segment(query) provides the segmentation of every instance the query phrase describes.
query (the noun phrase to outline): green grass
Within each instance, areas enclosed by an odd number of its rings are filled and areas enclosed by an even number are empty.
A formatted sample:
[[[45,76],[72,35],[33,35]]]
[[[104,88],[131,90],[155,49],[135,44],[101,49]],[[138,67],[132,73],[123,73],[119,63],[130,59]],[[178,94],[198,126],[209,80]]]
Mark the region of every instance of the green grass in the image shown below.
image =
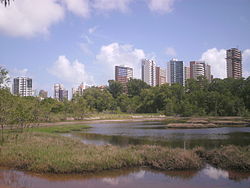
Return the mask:
[[[181,149],[173,149],[156,146],[133,146],[122,148],[109,145],[107,146],[102,146],[84,145],[80,140],[59,136],[61,135],[42,133],[27,133],[18,135],[18,138],[13,137],[8,139],[3,146],[0,147],[1,154],[0,161],[0,166],[42,173],[56,173],[60,174],[71,173],[81,173],[96,172],[105,170],[126,168],[131,167],[138,167],[145,166],[157,169],[168,170],[199,169],[204,165],[201,160],[193,151],[189,151]]]
[[[186,150],[178,148],[172,149],[172,148],[157,146],[147,146],[149,145],[140,146],[118,147],[110,145],[100,146],[96,146],[83,144],[80,140],[61,136],[56,134],[44,133],[36,133],[26,133],[18,134],[18,136],[10,134],[8,138],[2,146],[0,146],[0,166],[41,173],[69,174],[76,173],[86,173],[107,170],[137,167],[146,167],[163,170],[190,170],[201,169],[205,163],[211,164],[217,167],[228,169],[232,169],[246,171],[250,171],[250,147],[225,146],[218,149],[206,150],[203,148],[198,148],[191,150]]]
[[[52,133],[68,133],[74,131],[82,131],[82,130],[90,128],[91,126],[79,124],[71,124],[73,125],[69,124],[64,124],[66,125],[49,126],[43,127],[35,127],[30,129],[30,131],[35,132]]]
[[[106,120],[121,119],[126,119],[143,118],[156,118],[160,116],[161,115],[163,114],[157,113],[148,113],[136,114],[120,113],[115,114],[109,113],[98,113],[96,114],[92,114],[87,117],[92,118],[97,118],[102,120]]]

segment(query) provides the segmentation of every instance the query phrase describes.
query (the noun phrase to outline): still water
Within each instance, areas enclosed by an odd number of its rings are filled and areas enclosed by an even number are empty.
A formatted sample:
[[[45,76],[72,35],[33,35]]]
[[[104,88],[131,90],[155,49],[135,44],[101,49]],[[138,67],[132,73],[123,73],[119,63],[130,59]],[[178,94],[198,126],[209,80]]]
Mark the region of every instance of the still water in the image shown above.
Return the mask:
[[[244,146],[250,144],[250,127],[234,127],[212,128],[190,129],[178,129],[168,128],[161,123],[163,122],[127,122],[125,123],[115,123],[89,124],[93,128],[88,129],[83,132],[77,132],[64,135],[67,136],[71,136],[81,138],[82,142],[88,144],[102,145],[107,144],[117,145],[121,146],[134,145],[141,145],[145,144],[154,145],[158,145],[174,147],[181,147],[189,149],[198,146],[202,146],[206,148],[214,148],[218,147],[222,145],[231,145],[229,144]]]
[[[13,170],[0,170],[0,187],[3,188],[69,188],[67,187],[76,188],[106,188],[110,187],[129,188],[136,188],[140,187],[147,188],[197,188],[201,187],[206,188],[229,188],[233,187],[242,188],[250,188],[250,173],[242,173],[230,171],[219,170],[209,166],[200,171],[178,171],[164,172],[145,169],[141,169],[119,170],[97,174],[70,176],[66,175],[62,176],[54,175],[41,175],[31,174]]]

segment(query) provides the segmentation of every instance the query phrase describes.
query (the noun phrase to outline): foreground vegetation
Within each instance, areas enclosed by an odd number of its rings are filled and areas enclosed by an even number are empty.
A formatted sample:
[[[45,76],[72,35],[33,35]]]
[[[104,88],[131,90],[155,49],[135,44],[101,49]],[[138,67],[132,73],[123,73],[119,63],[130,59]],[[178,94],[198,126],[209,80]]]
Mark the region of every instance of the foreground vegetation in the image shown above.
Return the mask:
[[[112,169],[118,169],[128,167],[132,167],[147,166],[152,168],[169,170],[194,169],[199,169],[202,165],[201,159],[192,151],[187,151],[180,149],[176,149],[164,148],[156,146],[132,146],[124,148],[110,146],[100,146],[86,145],[77,140],[56,135],[41,133],[22,134],[17,138],[9,139],[1,148],[0,166],[10,167],[19,169],[45,173],[80,173],[93,172]]]
[[[101,146],[86,145],[80,142],[80,140],[68,138],[53,134],[41,133],[23,133],[17,137],[10,137],[3,146],[0,147],[0,166],[8,167],[42,173],[86,173],[114,169],[118,169],[132,167],[139,167],[144,166],[156,169],[167,170],[201,169],[206,162],[219,167],[246,171],[250,171],[250,147],[241,147],[229,146],[210,151],[206,151],[202,148],[198,148],[193,150],[175,149],[157,146],[131,146],[122,148],[109,145]]]

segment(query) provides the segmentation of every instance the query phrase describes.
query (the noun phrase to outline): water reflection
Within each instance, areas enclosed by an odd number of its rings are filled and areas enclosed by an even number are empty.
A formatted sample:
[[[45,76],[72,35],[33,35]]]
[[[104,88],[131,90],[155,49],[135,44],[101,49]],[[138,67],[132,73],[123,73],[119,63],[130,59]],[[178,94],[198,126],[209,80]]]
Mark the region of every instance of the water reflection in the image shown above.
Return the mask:
[[[230,133],[226,135],[221,135],[221,139],[206,138],[206,137],[202,139],[201,138],[197,139],[195,136],[189,136],[188,138],[186,137],[182,139],[174,138],[165,139],[148,137],[133,137],[125,136],[109,135],[105,135],[90,133],[74,133],[66,135],[81,138],[82,142],[86,144],[103,145],[111,144],[114,145],[122,146],[122,147],[130,145],[158,145],[172,147],[174,148],[177,147],[189,149],[193,148],[197,146],[202,146],[209,149],[219,147],[223,145],[230,145],[232,144],[241,146],[248,145],[250,144],[250,133]]]
[[[207,167],[207,168],[203,170],[204,174],[213,179],[218,180],[220,178],[227,178],[229,177],[229,173],[226,171],[220,169],[216,169],[212,167]]]
[[[102,145],[109,144],[122,146],[133,145],[142,145],[146,144],[153,145],[159,145],[173,147],[189,148],[193,148],[197,146],[202,146],[206,148],[214,148],[218,147],[222,145],[235,145],[244,146],[250,144],[250,127],[233,127],[213,128],[191,129],[168,129],[159,127],[160,122],[129,122],[125,123],[117,123],[91,124],[92,128],[80,133],[72,133],[70,136],[78,137],[81,138],[83,143],[89,144]]]
[[[218,170],[210,166],[208,166],[200,171],[158,171],[146,169],[115,170],[113,171],[84,175],[43,175],[31,174],[13,170],[0,169],[0,187],[17,188],[48,188],[53,187],[57,188],[72,187],[70,188],[87,187],[104,188],[108,187],[131,188],[140,186],[145,188],[154,187],[154,188],[181,187],[189,188],[194,187],[199,187],[202,185],[203,188],[209,187],[219,187],[223,188],[234,187],[249,187],[250,183],[250,173],[242,173],[231,171]]]

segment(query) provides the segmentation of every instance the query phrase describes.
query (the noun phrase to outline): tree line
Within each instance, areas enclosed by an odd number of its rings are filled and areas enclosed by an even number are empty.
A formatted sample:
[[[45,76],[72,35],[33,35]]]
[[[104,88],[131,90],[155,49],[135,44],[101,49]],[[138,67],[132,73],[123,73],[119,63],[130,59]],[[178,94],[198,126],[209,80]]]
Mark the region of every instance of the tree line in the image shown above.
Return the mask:
[[[137,79],[131,79],[126,86],[127,93],[124,93],[124,85],[113,80],[109,80],[109,85],[104,90],[96,87],[89,88],[85,90],[82,96],[75,96],[69,101],[66,100],[62,102],[49,98],[42,100],[36,97],[21,97],[12,95],[6,85],[8,81],[7,71],[0,67],[0,123],[2,128],[7,125],[17,125],[21,128],[37,125],[41,122],[48,122],[65,120],[70,117],[79,120],[85,117],[89,114],[102,112],[107,113],[161,113],[166,115],[189,116],[250,116],[250,76],[246,79],[213,79],[210,84],[204,77],[200,77],[196,80],[191,79],[187,81],[185,86],[177,84],[170,85],[166,84],[159,86],[151,87],[141,80]]]

